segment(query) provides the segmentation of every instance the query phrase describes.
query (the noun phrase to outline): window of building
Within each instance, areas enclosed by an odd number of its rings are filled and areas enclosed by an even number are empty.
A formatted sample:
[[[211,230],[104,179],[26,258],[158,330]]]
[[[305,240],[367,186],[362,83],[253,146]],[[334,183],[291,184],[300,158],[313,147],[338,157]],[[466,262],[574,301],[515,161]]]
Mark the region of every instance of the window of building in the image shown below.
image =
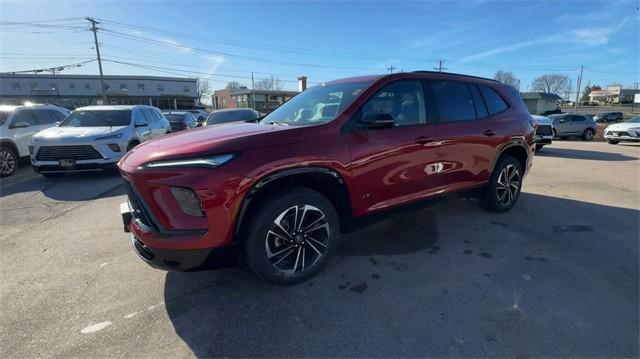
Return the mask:
[[[30,89],[33,90],[38,89],[38,83],[33,82],[31,83],[30,84]]]
[[[20,90],[21,87],[19,82],[14,82],[12,86],[13,88],[13,90]]]
[[[157,87],[157,91],[164,92],[165,89],[163,84],[158,84]]]
[[[508,106],[505,102],[500,95],[490,88],[485,86],[479,86],[481,92],[484,99],[489,112],[491,115],[507,110]]]
[[[51,84],[50,82],[50,89],[53,90],[57,90],[57,84],[52,82]]]
[[[109,91],[110,89],[110,85],[106,83],[104,85],[104,89],[105,91]]]
[[[128,91],[127,84],[120,84],[120,89],[122,92],[126,92]]]
[[[368,115],[377,114],[389,114],[395,119],[395,126],[406,126],[426,124],[426,112],[425,99],[420,81],[398,81],[386,86],[373,96],[362,108],[362,114],[363,118]],[[337,103],[328,103],[323,105],[322,112],[331,112],[334,117],[338,110],[339,99]]]
[[[462,82],[446,81],[433,81],[432,83],[435,100],[440,122],[449,122],[473,120],[476,119],[476,111],[471,92],[468,85]]]
[[[75,89],[75,83],[70,82],[68,85],[69,87],[69,89]]]
[[[84,86],[85,89],[90,89],[91,87],[90,83],[85,83]]]
[[[185,93],[189,93],[190,91],[190,87],[188,86],[184,86],[183,90]]]
[[[144,91],[144,84],[138,84],[138,91]]]

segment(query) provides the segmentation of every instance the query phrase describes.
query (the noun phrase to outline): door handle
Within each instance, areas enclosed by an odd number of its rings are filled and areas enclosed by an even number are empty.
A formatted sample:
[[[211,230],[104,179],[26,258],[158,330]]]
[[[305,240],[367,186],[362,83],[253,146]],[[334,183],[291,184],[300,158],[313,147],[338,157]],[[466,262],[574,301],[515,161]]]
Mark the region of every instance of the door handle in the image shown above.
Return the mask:
[[[496,134],[495,131],[488,129],[483,132],[484,135],[490,137],[495,135]]]
[[[423,136],[421,136],[415,139],[415,141],[416,144],[426,144],[434,141],[433,140],[433,139]]]

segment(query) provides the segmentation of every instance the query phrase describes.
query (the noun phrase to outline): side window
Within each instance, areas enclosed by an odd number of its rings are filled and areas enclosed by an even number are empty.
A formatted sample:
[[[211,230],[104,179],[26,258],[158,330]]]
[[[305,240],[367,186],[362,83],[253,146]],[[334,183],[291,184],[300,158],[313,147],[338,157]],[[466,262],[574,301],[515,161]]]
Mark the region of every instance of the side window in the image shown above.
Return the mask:
[[[132,114],[134,122],[136,125],[147,124],[149,123],[143,113],[142,109],[137,109],[132,112]]]
[[[426,124],[426,112],[425,99],[421,81],[408,80],[410,81],[400,81],[387,85],[372,97],[367,102],[362,108],[362,117],[372,114],[389,114],[394,118],[396,127]]]
[[[53,122],[61,121],[67,116],[63,113],[58,111],[51,111],[51,115],[55,118],[55,121]]]
[[[155,115],[152,110],[146,109],[142,109],[141,111],[143,114],[146,120],[146,122],[150,124],[158,121],[157,117]]]
[[[476,119],[476,111],[475,106],[469,86],[466,83],[453,81],[431,81],[440,122],[451,122],[472,120]]]
[[[485,105],[484,101],[476,85],[469,85],[471,90],[475,106],[477,117],[478,118],[483,118],[489,115]]]
[[[491,115],[507,110],[508,106],[499,94],[492,89],[488,87],[484,86],[479,86],[481,92],[484,99],[489,112]]]
[[[36,125],[37,123],[35,116],[33,116],[33,110],[23,110],[19,111],[14,115],[12,120],[12,124],[15,124],[21,122],[25,122],[32,126]]]
[[[573,115],[571,117],[571,121],[573,122],[577,122],[584,121],[587,119],[583,116]]]
[[[53,114],[58,112],[54,110],[36,110],[35,113],[38,125],[49,125],[53,124],[57,121],[58,121],[57,117],[53,116],[55,115]]]

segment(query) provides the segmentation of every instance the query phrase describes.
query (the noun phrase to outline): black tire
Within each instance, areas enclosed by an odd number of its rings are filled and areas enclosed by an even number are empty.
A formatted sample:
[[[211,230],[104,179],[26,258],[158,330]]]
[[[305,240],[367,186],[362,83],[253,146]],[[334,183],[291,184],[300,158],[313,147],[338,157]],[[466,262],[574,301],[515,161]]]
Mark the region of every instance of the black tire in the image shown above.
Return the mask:
[[[523,175],[523,170],[519,161],[515,158],[511,156],[503,156],[498,161],[481,198],[481,203],[485,209],[496,212],[504,212],[510,210],[515,204],[519,197],[522,185]],[[499,181],[506,184],[506,188],[511,189],[507,191],[500,189]],[[513,170],[518,172],[512,177]]]
[[[589,128],[585,130],[582,135],[583,140],[588,141],[592,140],[594,136],[595,132],[591,129]]]
[[[535,148],[536,153],[537,152],[541,150],[541,149],[545,146],[541,144],[537,144]]]
[[[11,146],[3,145],[0,148],[0,177],[7,177],[13,175],[17,169],[19,164],[19,158],[15,150]]]
[[[608,142],[608,143],[612,145],[615,145],[619,143],[620,142],[616,140],[612,140],[610,139],[606,141]]]
[[[132,141],[128,144],[127,149],[126,151],[128,152],[140,143],[136,140],[135,140],[133,141]]]
[[[246,261],[250,269],[259,276],[278,285],[289,285],[301,282],[315,275],[326,263],[335,248],[339,233],[339,222],[337,214],[331,202],[321,194],[308,188],[298,187],[285,193],[265,199],[251,215],[248,220],[242,235],[245,248]],[[305,227],[312,230],[307,232],[298,229]],[[311,261],[311,265],[304,269],[304,265]]]

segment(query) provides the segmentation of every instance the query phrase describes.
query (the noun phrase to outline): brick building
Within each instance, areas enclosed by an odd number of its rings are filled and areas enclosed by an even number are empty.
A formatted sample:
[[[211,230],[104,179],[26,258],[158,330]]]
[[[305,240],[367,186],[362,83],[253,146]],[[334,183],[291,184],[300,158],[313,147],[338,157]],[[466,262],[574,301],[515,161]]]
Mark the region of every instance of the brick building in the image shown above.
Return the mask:
[[[214,109],[239,108],[245,107],[250,108],[254,108],[254,95],[255,97],[255,109],[260,112],[267,113],[272,111],[279,106],[299,93],[296,91],[258,90],[253,91],[245,87],[237,89],[228,89],[216,90],[212,96],[212,105]]]

